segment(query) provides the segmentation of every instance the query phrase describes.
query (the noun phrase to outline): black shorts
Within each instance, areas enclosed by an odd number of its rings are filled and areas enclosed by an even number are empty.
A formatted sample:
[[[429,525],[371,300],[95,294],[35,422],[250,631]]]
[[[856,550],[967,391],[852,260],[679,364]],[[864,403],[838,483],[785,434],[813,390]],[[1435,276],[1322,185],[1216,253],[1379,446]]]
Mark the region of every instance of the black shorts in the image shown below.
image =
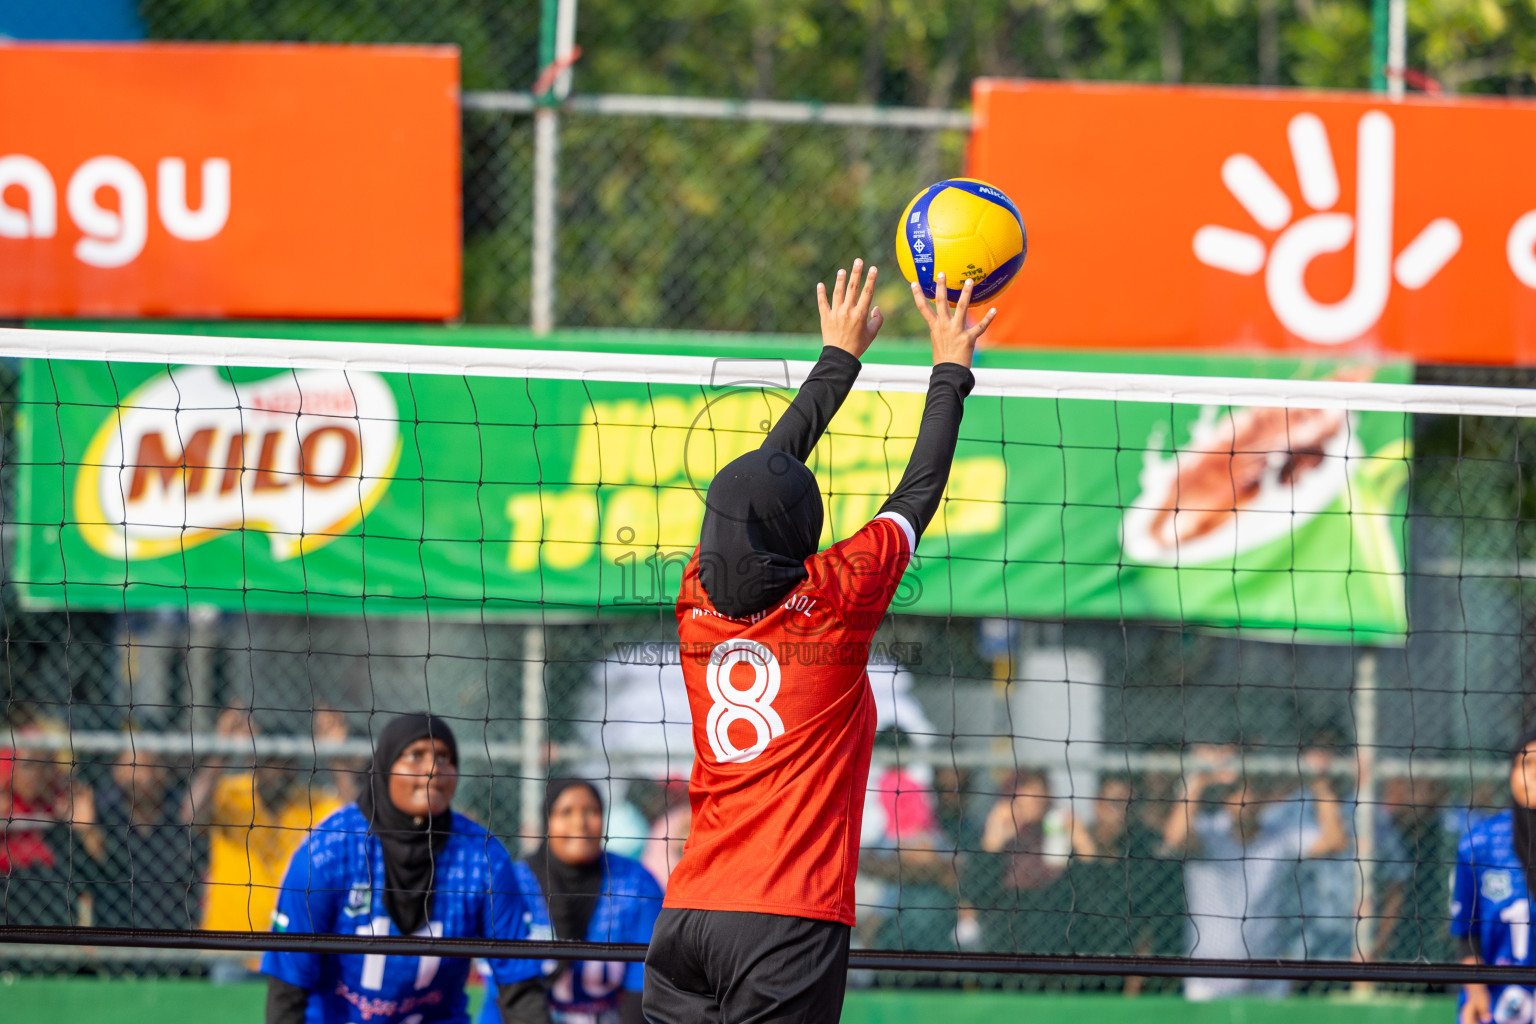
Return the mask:
[[[646,957],[643,1008],[648,1024],[766,1024],[773,1021],[800,1024],[834,1024],[840,1019],[846,984],[851,928],[841,923],[760,913],[674,909],[661,910]]]

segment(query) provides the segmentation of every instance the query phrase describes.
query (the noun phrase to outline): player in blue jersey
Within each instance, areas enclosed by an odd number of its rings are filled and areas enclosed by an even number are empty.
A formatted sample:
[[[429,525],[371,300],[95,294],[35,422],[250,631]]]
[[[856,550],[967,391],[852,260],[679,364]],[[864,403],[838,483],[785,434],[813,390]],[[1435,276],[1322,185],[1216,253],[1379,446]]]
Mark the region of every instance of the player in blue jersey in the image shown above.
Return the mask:
[[[603,851],[603,804],[597,791],[588,781],[565,779],[550,782],[544,805],[547,837],[535,854],[513,866],[522,895],[533,918],[531,938],[624,943],[649,943],[662,900],[661,888],[649,871],[636,861]],[[640,1006],[644,964],[594,961],[547,961],[540,965],[547,986],[549,1018],[556,1024],[644,1024]],[[504,1024],[494,1008],[498,992],[494,979],[488,979],[488,996],[479,1024]]]
[[[1453,880],[1450,933],[1461,943],[1462,962],[1522,966],[1536,964],[1531,948],[1530,871],[1536,860],[1536,728],[1523,735],[1514,751],[1511,775],[1512,804],[1509,809],[1473,823],[1461,840]],[[1459,1024],[1531,1024],[1536,1013],[1536,1000],[1530,987],[1469,985],[1463,987],[1458,1010]]]
[[[292,856],[278,899],[272,929],[281,932],[512,939],[528,938],[529,917],[508,852],[485,828],[450,809],[458,778],[457,744],[446,722],[426,713],[393,718],[379,734],[366,786],[357,803],[342,808],[319,825]],[[472,963],[467,959],[349,954],[267,953],[261,967],[268,977],[267,1024],[469,1024],[464,986]],[[501,1009],[509,1019],[540,1024],[548,1021],[542,986],[527,983],[539,975],[538,963],[503,959],[492,967],[507,996]]]

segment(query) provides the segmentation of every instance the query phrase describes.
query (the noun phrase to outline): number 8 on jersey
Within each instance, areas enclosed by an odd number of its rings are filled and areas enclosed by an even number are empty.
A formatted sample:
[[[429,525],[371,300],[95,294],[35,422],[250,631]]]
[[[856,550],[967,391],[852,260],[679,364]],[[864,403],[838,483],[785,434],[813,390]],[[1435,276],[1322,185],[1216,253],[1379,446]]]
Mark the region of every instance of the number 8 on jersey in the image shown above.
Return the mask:
[[[764,751],[771,740],[783,734],[785,729],[782,719],[771,705],[780,690],[780,664],[770,648],[754,640],[739,638],[720,643],[712,651],[706,674],[706,683],[712,702],[706,724],[706,733],[712,750],[717,760],[724,763],[739,763],[752,760]],[[730,725],[737,722],[745,722],[754,732],[754,742],[744,749],[736,746],[729,736]],[[732,669],[739,664],[749,665],[754,675],[751,684],[743,691],[732,684]]]

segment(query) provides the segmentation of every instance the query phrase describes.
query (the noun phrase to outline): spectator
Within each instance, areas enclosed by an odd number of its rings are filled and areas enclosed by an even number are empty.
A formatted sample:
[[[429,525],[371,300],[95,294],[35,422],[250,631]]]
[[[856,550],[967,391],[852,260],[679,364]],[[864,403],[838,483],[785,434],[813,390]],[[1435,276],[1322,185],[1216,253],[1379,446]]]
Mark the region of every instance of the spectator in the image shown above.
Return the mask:
[[[961,872],[961,900],[976,909],[985,948],[1000,951],[1055,953],[1064,949],[1070,907],[1064,887],[1059,884],[1066,863],[1051,847],[1052,832],[1064,829],[1060,815],[1055,813],[1048,778],[1044,772],[1030,769],[1017,773],[986,816],[981,842],[981,852],[966,859]]]
[[[973,771],[953,766],[935,769],[934,780],[937,818],[941,843],[945,852],[951,855],[957,870],[967,857],[979,852],[985,821],[992,805],[983,794],[976,792]],[[973,949],[982,945],[982,936],[975,908],[963,899],[957,900],[956,942],[961,949]]]
[[[1511,755],[1508,808],[1475,822],[1460,839],[1452,885],[1450,933],[1456,940],[1462,964],[1531,965],[1530,926],[1531,881],[1536,863],[1536,728],[1530,728],[1517,741]],[[1457,1014],[1459,1024],[1526,1021],[1532,1017],[1532,990],[1522,985],[1468,984],[1462,987]]]
[[[1325,774],[1311,776],[1307,788],[1316,805],[1316,826],[1309,823],[1300,802],[1276,803],[1237,771],[1230,748],[1198,748],[1192,753],[1201,766],[1187,779],[1183,800],[1175,804],[1164,828],[1164,846],[1170,853],[1186,855],[1185,890],[1189,914],[1189,955],[1199,958],[1269,958],[1281,955],[1280,902],[1285,886],[1296,886],[1294,867],[1304,858],[1329,856],[1346,850],[1348,841],[1338,800]],[[1197,1001],[1241,995],[1282,995],[1290,990],[1287,982],[1192,978],[1185,980],[1185,997]]]
[[[1305,959],[1356,959],[1356,930],[1359,894],[1358,879],[1361,868],[1354,824],[1357,805],[1352,801],[1341,806],[1340,813],[1346,841],[1343,849],[1303,861],[1295,868],[1296,885],[1285,891],[1279,908],[1291,935],[1283,945],[1281,955]],[[1394,849],[1392,829],[1376,829],[1372,858],[1378,865],[1378,881],[1386,882],[1403,855],[1400,849]],[[1279,801],[1281,811],[1295,804],[1301,807],[1305,828],[1320,829],[1319,805],[1307,789],[1292,790]],[[1303,766],[1313,778],[1328,776],[1335,747],[1316,746],[1303,753]]]
[[[530,939],[648,944],[661,906],[662,892],[654,877],[637,861],[603,851],[603,805],[597,789],[585,780],[565,779],[550,782],[544,802],[545,840],[534,854],[513,866],[515,882],[531,917]],[[547,992],[549,1019],[556,1024],[599,1022],[606,1024],[643,1024],[640,1002],[645,966],[637,962],[543,961],[542,991]],[[487,996],[479,1020],[480,1024],[504,1024],[495,979],[487,978]]]
[[[1530,925],[1531,879],[1536,862],[1536,729],[1527,729],[1516,742],[1510,758],[1510,803],[1507,808],[1473,823],[1456,847],[1456,867],[1450,900],[1450,932],[1455,937],[1462,963],[1531,966]],[[1525,1021],[1531,1018],[1531,990],[1524,986],[1494,986],[1471,984],[1463,986],[1455,1015],[1460,1024]]]
[[[1179,955],[1184,917],[1183,889],[1178,862],[1163,857],[1162,837],[1144,822],[1135,807],[1130,779],[1112,774],[1101,780],[1091,821],[1076,818],[1071,822],[1073,854],[1067,881],[1073,902],[1068,941],[1071,952],[1096,955]],[[1142,986],[1141,978],[1125,978],[1125,994],[1138,994]]]
[[[616,800],[610,809],[605,829],[606,849],[609,853],[635,860],[642,858],[650,836],[651,823],[665,814],[665,787],[650,779],[640,778],[631,780],[624,786],[622,799]]]
[[[394,717],[379,733],[367,782],[358,802],[339,809],[306,837],[285,871],[272,930],[331,934],[513,940],[529,938],[532,907],[524,900],[505,846],[481,826],[451,809],[458,782],[459,753],[455,737],[446,722],[428,713]],[[469,1024],[465,986],[471,961],[454,957],[268,952],[260,964],[267,977],[266,1024],[368,1024],[375,1021]],[[508,1024],[547,1024],[549,1018],[538,962],[503,959],[491,965],[502,992],[496,1004]]]
[[[0,751],[0,823],[5,827],[0,836],[0,923],[35,925],[67,925],[77,923],[68,877],[60,869],[61,856],[55,845],[65,840],[57,826],[71,817],[71,795],[64,772],[60,771],[55,747],[36,742],[59,729],[40,724],[15,731],[19,743],[13,751]]]
[[[691,824],[691,808],[686,780],[674,778],[665,783],[666,811],[652,824],[650,836],[641,858],[642,863],[665,891],[669,877],[683,855]]]
[[[321,779],[342,803],[355,802],[361,794],[361,783],[367,780],[368,759],[349,755],[329,760],[329,771],[317,774],[317,779]],[[317,747],[340,745],[348,739],[349,732],[346,715],[328,705],[321,704],[316,707],[312,717],[312,735]]]
[[[858,926],[863,942],[875,948],[898,949],[951,950],[957,948],[957,893],[954,852],[947,851],[938,824],[928,764],[906,765],[876,765],[866,795],[857,883],[865,908]],[[876,736],[876,745],[903,750],[906,740],[900,729],[889,729]]]
[[[210,844],[202,927],[215,930],[264,930],[269,926],[288,860],[316,824],[342,805],[335,792],[310,784],[310,773],[280,759],[259,759],[252,771],[228,770],[222,758],[211,758],[195,773],[183,803],[182,820],[207,831]],[[246,711],[227,708],[220,716],[215,732],[221,737],[253,739],[257,732]]]
[[[1474,780],[1471,791],[1463,805],[1447,808],[1444,827],[1459,840],[1479,824],[1500,813],[1502,785],[1483,779]]]
[[[1445,963],[1455,958],[1455,950],[1445,926],[1450,895],[1449,880],[1456,861],[1456,847],[1461,834],[1447,827],[1453,816],[1445,804],[1445,785],[1438,779],[1395,777],[1385,781],[1377,811],[1377,836],[1390,836],[1390,845],[1377,850],[1378,877],[1382,882],[1373,960],[1412,960]]]
[[[992,804],[983,795],[975,791],[976,785],[972,770],[955,767],[940,767],[934,771],[934,787],[938,825],[941,833],[946,840],[946,847],[961,853],[979,851],[983,832],[983,826]]]
[[[85,855],[72,857],[74,875],[91,897],[92,923],[98,927],[185,930],[198,926],[194,836],[176,816],[177,801],[171,791],[171,770],[154,755],[129,750],[119,753],[106,784],[96,791],[84,786],[76,787],[72,824],[79,850]]]

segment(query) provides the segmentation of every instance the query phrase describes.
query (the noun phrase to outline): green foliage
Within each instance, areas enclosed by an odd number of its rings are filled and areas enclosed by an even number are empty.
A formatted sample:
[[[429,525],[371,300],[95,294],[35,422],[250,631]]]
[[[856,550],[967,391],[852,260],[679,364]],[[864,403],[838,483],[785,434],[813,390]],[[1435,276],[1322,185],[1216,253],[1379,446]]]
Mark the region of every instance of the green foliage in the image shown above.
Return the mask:
[[[923,133],[707,122],[568,118],[562,131],[562,161],[570,170],[562,190],[559,306],[561,322],[572,326],[698,326],[731,331],[815,330],[814,284],[859,254],[883,267],[878,299],[894,330],[919,334],[921,326],[894,260],[894,237],[898,212],[923,185],[960,167],[960,132],[933,139]]]
[[[505,3],[498,0],[141,0],[140,12],[151,38],[189,40],[290,41],[325,43],[452,43],[461,47],[465,89],[526,89],[537,74],[539,0]]]
[[[747,0],[582,0],[578,34],[587,52],[578,72],[578,86],[588,91],[634,91],[944,106],[964,103],[967,82],[981,76],[1294,85],[1359,89],[1370,83],[1370,0],[973,0],[967,3],[934,3],[921,0],[787,0],[765,5]],[[1536,4],[1529,0],[1409,0],[1413,65],[1454,90],[1530,92],[1536,36]],[[1273,46],[1275,71],[1266,82],[1262,49]]]
[[[950,0],[774,0],[580,0],[577,36],[586,53],[577,68],[577,87],[588,92],[634,92],[947,106],[964,104],[969,81],[982,76],[1264,84],[1264,40],[1274,35],[1274,84],[1357,89],[1370,81],[1370,0]],[[155,38],[369,42],[443,42],[462,47],[466,88],[526,89],[536,75],[540,0],[142,0],[141,13]],[[1536,57],[1536,0],[1409,0],[1412,64],[1454,91],[1531,93]]]
[[[1368,6],[1349,0],[1308,0],[1306,15],[1286,28],[1287,46],[1295,56],[1290,70],[1296,85],[1316,88],[1367,89],[1371,84],[1371,13]]]

